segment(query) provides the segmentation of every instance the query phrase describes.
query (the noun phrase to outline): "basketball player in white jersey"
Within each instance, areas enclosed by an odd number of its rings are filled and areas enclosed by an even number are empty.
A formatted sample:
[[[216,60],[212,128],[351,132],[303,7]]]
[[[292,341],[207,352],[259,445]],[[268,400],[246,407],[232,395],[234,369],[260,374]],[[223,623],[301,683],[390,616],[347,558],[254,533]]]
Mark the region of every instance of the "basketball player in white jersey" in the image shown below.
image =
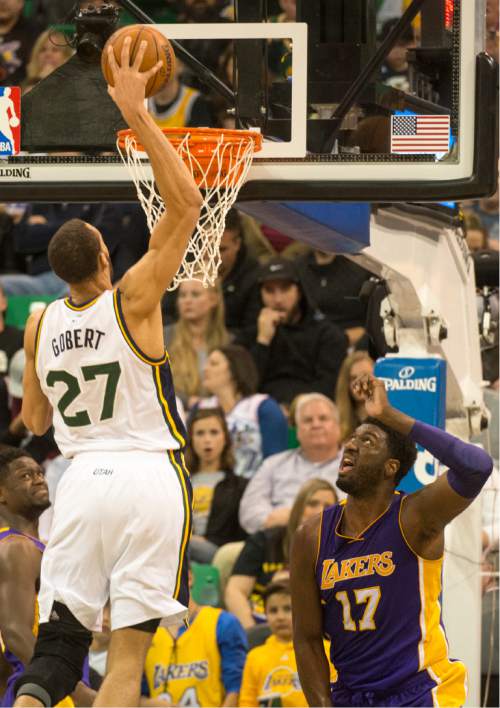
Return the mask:
[[[144,107],[145,87],[160,65],[148,72],[139,73],[145,42],[131,66],[130,43],[126,40],[119,68],[111,51],[109,57],[116,85],[108,91],[147,151],[159,189],[168,209],[152,232],[148,253],[124,275],[117,290],[112,290],[109,254],[99,231],[83,221],[73,220],[62,226],[48,245],[51,268],[69,284],[70,298],[52,302],[42,314],[35,312],[27,323],[25,335],[26,363],[24,385],[23,418],[29,430],[41,435],[53,423],[57,442],[64,455],[73,460],[58,487],[51,535],[42,563],[40,595],[40,631],[33,658],[17,685],[16,706],[52,706],[75,688],[91,639],[91,630],[100,628],[102,608],[110,598],[112,631],[106,675],[94,706],[137,706],[140,699],[140,683],[147,650],[161,618],[175,624],[186,615],[188,595],[185,555],[191,529],[191,490],[182,452],[186,436],[176,409],[168,358],[164,347],[160,301],[179,267],[200,213],[202,198],[189,172]]]

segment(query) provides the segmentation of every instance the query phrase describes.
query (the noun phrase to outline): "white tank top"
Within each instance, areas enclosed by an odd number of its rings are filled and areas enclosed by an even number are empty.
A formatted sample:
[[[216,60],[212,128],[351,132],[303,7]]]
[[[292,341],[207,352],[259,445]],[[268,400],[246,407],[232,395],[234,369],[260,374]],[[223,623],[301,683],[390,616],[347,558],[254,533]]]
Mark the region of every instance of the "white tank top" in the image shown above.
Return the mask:
[[[139,450],[160,451],[182,448],[185,444],[185,430],[177,411],[171,371],[167,351],[162,359],[156,360],[145,355],[134,342],[127,328],[122,311],[119,290],[105,292],[86,304],[75,306],[69,298],[51,303],[44,312],[36,334],[35,355],[36,371],[43,391],[54,409],[55,439],[63,455],[69,458],[82,452]]]

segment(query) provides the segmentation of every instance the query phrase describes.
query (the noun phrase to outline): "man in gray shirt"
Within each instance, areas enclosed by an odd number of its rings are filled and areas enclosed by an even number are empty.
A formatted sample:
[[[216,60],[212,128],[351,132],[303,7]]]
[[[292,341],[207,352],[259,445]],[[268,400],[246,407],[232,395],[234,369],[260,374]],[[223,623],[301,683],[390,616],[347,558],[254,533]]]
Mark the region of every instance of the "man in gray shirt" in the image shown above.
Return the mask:
[[[301,447],[270,456],[263,463],[248,485],[240,503],[239,517],[241,526],[250,534],[269,527],[287,525],[291,507],[299,490],[305,482],[312,478],[322,478],[328,480],[336,489],[339,500],[346,496],[336,488],[336,483],[341,456],[340,433],[337,408],[329,398],[319,393],[311,393],[300,396],[296,410],[297,436]]]

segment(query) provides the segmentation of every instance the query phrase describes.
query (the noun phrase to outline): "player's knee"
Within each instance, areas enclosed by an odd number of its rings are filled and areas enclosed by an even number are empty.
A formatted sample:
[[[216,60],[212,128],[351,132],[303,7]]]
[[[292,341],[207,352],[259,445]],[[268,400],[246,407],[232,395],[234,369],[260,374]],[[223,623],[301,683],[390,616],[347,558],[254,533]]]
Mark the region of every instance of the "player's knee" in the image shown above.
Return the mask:
[[[38,636],[33,657],[23,676],[18,679],[15,685],[16,695],[30,695],[41,701],[44,705],[53,706],[75,690],[76,685],[82,676],[83,664],[92,640],[92,635],[72,614],[65,605],[56,602],[53,607],[50,622],[40,624]]]

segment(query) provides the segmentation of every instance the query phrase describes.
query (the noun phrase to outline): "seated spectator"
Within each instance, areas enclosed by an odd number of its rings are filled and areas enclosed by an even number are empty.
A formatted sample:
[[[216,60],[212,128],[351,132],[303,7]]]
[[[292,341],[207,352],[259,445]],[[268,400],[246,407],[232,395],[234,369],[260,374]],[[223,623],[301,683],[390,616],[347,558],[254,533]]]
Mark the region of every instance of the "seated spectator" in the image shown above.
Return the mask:
[[[7,384],[7,379],[10,365],[14,356],[23,346],[23,340],[24,336],[22,331],[5,323],[5,315],[8,305],[8,301],[0,283],[0,436],[5,434],[11,422],[11,417],[10,403]]]
[[[160,128],[185,127],[213,127],[214,121],[209,103],[200,91],[190,87],[183,83],[182,75],[185,67],[180,60],[176,58],[174,73],[172,77],[160,90],[156,95],[148,100],[148,109]]]
[[[339,327],[325,319],[321,320],[316,319],[314,310],[303,288],[296,266],[290,261],[277,257],[269,260],[259,271],[260,294],[264,305],[258,317],[257,326],[239,335],[238,341],[250,351],[257,366],[260,381],[259,390],[272,396],[286,408],[298,394],[316,391],[332,397],[341,364],[346,354],[346,337]]]
[[[231,209],[226,218],[225,227],[220,246],[221,263],[219,271],[225,306],[225,317],[226,327],[231,331],[236,332],[245,328],[255,326],[261,305],[257,285],[259,266],[258,262],[249,255],[243,233],[241,219],[236,209]]]
[[[23,12],[25,4],[24,0],[3,0],[0,4],[0,86],[20,86],[26,76],[26,69],[33,46],[42,29],[38,24],[24,17]]]
[[[274,455],[264,460],[260,468],[250,481],[240,504],[240,523],[249,534],[265,528],[280,525],[286,525],[289,519],[292,503],[299,489],[310,478],[320,478],[328,480],[332,485],[336,484],[341,456],[340,439],[340,431],[337,408],[331,400],[322,394],[314,393],[301,396],[297,402],[296,413],[297,435],[300,447]],[[340,491],[339,496],[344,499],[344,494]]]
[[[202,374],[209,352],[228,343],[230,338],[224,324],[224,306],[221,292],[219,287],[205,288],[200,281],[184,281],[179,287],[177,301],[178,319],[176,323],[165,327],[165,340],[171,359],[172,370],[177,394],[189,408],[206,393],[202,385]]]
[[[279,695],[279,705],[285,707],[300,707],[308,704],[300,685],[293,641],[292,607],[290,586],[288,582],[281,580],[267,586],[263,594],[266,617],[271,633],[262,646],[257,646],[249,652],[245,665],[240,693],[239,706],[276,705],[273,700]],[[329,657],[329,642],[325,641],[325,655]],[[332,668],[332,680],[335,680],[335,674]]]
[[[374,363],[367,351],[356,351],[347,356],[342,365],[337,382],[335,397],[336,404],[339,412],[341,441],[343,442],[351,436],[355,429],[367,416],[363,399],[359,397],[353,387],[354,381],[363,374],[373,374]]]
[[[74,49],[69,45],[68,41],[64,35],[58,32],[51,30],[45,30],[38,38],[33,48],[27,70],[27,76],[23,86],[25,93],[40,81],[44,79],[68,60],[74,53]]]
[[[488,232],[481,222],[480,218],[473,212],[464,212],[463,225],[466,241],[470,251],[475,252],[487,249],[488,247]]]
[[[12,231],[16,252],[25,256],[27,265],[27,274],[0,275],[0,283],[7,295],[49,295],[60,296],[67,293],[67,285],[50,270],[47,254],[47,250],[49,242],[54,233],[66,222],[74,218],[78,218],[95,224],[99,217],[102,209],[101,205],[81,204],[32,204],[27,207],[18,223],[14,224]]]
[[[292,74],[292,43],[288,38],[283,40],[274,40],[269,42],[268,53],[269,68],[274,76],[278,78],[289,78]],[[278,15],[270,18],[271,22],[296,22],[296,0],[279,0],[279,6],[282,12]]]
[[[343,329],[349,340],[349,345],[355,345],[365,332],[366,314],[366,306],[359,298],[360,291],[364,283],[370,278],[372,274],[344,256],[315,249],[296,260],[303,286],[311,300],[327,318],[331,322]]]
[[[149,705],[194,706],[237,706],[238,698],[247,650],[246,636],[238,620],[230,613],[214,607],[197,605],[191,593],[189,604],[189,616],[187,626],[184,622],[167,627],[160,627],[155,634],[145,662],[145,677],[149,697],[162,702]],[[190,571],[190,585],[193,577]]]
[[[332,485],[326,479],[310,479],[298,491],[289,516],[288,525],[284,524],[258,532],[249,537],[235,563],[225,590],[225,603],[227,608],[235,614],[246,629],[255,625],[257,621],[264,621],[265,617],[263,612],[262,595],[264,589],[278,571],[281,571],[288,562],[290,543],[297,528],[309,518],[337,502],[337,495]]]
[[[188,436],[189,444],[186,450],[186,458],[187,466],[190,471],[193,490],[193,533],[190,543],[190,556],[192,560],[202,563],[210,563],[217,548],[223,544],[244,539],[246,535],[239,525],[238,514],[239,504],[247,481],[233,473],[234,460],[229,433],[223,411],[219,408],[197,409],[188,422]]]
[[[384,62],[381,67],[380,72],[383,83],[394,88],[408,93],[410,89],[409,78],[409,67],[407,57],[407,53],[409,49],[415,46],[415,42],[414,31],[412,27],[408,27],[398,39],[393,47],[389,52]],[[399,20],[398,18],[393,18],[384,23],[378,38],[380,44],[382,43]]]
[[[203,379],[203,387],[214,396],[200,401],[200,407],[220,405],[225,414],[232,441],[235,458],[234,473],[240,476],[251,478],[265,458],[287,449],[288,437],[288,426],[285,416],[276,401],[265,394],[257,394],[258,375],[252,357],[244,348],[237,345],[229,345],[212,351],[205,365]]]

